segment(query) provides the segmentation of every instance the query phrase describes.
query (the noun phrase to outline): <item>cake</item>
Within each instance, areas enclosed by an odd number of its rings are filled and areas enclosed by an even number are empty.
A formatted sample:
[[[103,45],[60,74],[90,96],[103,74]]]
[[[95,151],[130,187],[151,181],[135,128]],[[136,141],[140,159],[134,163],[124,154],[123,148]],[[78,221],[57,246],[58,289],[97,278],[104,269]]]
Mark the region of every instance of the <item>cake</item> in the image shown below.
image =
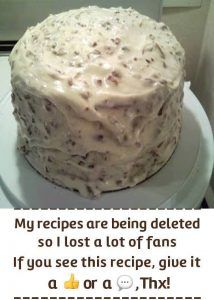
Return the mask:
[[[32,167],[49,180],[65,188],[77,190],[82,196],[91,198],[98,197],[103,191],[112,191],[134,186],[151,176],[167,163],[176,147],[180,135],[182,119],[182,106],[184,75],[184,50],[170,30],[164,23],[159,23],[129,8],[102,8],[90,6],[50,16],[42,22],[28,29],[15,46],[10,56],[12,93],[12,100],[14,108],[14,114],[18,124],[18,147]]]

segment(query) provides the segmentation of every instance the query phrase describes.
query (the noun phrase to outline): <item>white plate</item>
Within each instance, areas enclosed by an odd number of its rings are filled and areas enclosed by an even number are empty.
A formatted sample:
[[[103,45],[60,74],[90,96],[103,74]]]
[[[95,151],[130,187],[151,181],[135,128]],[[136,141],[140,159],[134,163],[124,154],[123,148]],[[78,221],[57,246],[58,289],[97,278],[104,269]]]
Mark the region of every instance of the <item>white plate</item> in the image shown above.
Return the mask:
[[[0,171],[1,179],[0,183],[4,192],[9,200],[15,207],[46,208],[156,208],[186,208],[197,207],[205,194],[211,174],[213,163],[213,142],[211,129],[206,115],[198,101],[186,84],[185,90],[183,116],[183,125],[180,142],[170,161],[157,173],[149,179],[133,188],[103,194],[99,200],[90,200],[81,197],[78,193],[61,188],[49,182],[41,176],[29,165],[21,154],[16,149],[16,144],[17,128],[15,120],[12,114],[12,107],[9,94],[0,105]]]

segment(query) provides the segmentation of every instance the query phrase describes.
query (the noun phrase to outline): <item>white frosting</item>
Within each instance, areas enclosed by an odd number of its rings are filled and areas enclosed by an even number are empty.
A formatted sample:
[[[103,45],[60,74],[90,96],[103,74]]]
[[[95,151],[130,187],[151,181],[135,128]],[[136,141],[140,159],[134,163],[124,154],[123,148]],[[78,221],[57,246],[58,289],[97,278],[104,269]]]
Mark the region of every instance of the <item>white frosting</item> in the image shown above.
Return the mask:
[[[184,51],[167,26],[142,15],[131,9],[114,8],[106,9],[92,6],[51,16],[34,27],[29,28],[14,48],[10,56],[12,72],[13,100],[16,118],[19,124],[19,146],[32,166],[49,179],[65,187],[78,189],[83,196],[99,195],[102,191],[118,189],[134,185],[151,175],[163,166],[170,157],[178,141],[181,124],[181,112],[184,70]]]

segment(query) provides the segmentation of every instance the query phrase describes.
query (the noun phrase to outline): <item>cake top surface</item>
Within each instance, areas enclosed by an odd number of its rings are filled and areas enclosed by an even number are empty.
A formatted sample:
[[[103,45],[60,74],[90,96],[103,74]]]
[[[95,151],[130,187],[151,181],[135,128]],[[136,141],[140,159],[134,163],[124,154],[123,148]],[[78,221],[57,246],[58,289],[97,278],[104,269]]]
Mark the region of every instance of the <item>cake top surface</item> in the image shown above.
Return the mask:
[[[148,17],[142,15],[132,9],[114,8],[109,9],[90,6],[50,16],[42,22],[33,27],[29,28],[13,49],[10,57],[13,84],[24,84],[29,88],[35,89],[48,96],[54,95],[64,97],[80,104],[90,103],[93,107],[107,100],[109,95],[121,100],[129,97],[141,97],[146,93],[160,89],[177,87],[183,75],[184,65],[184,50],[166,25],[162,23],[158,23]]]

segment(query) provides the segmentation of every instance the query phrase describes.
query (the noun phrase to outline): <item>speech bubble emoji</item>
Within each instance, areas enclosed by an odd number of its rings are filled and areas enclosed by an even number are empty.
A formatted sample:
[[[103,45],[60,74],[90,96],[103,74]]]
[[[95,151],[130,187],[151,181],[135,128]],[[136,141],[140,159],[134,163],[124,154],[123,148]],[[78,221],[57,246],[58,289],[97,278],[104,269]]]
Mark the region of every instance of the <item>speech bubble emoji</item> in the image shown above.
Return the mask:
[[[131,288],[133,284],[133,280],[131,276],[127,275],[123,275],[119,276],[117,280],[117,284],[119,288],[119,292],[120,291],[123,289],[127,289]]]

